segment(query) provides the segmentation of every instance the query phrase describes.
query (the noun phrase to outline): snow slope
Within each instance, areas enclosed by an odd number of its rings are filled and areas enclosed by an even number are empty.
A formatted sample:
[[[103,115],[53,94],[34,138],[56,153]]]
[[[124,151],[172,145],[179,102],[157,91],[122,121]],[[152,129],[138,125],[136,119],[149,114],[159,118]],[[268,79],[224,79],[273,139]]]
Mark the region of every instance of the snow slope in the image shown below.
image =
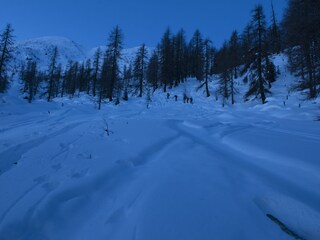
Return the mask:
[[[87,50],[75,42],[66,38],[60,37],[43,37],[41,38],[31,39],[29,40],[17,42],[15,46],[16,49],[15,54],[15,59],[14,64],[18,70],[22,63],[26,63],[26,60],[31,59],[39,64],[39,67],[44,70],[49,66],[51,56],[54,48],[57,47],[58,51],[58,62],[65,66],[70,60],[75,61],[82,61],[86,59],[87,55]]]
[[[166,99],[166,93],[156,92],[148,110],[145,99],[133,98],[127,103],[122,102],[118,107],[107,103],[100,112],[93,108],[91,101],[84,97],[73,100],[65,98],[52,103],[38,101],[31,105],[10,95],[5,98],[6,103],[0,103],[0,239],[6,240],[19,239],[29,240],[46,239],[114,239],[118,240],[135,239],[145,240],[208,239],[295,239],[283,231],[267,214],[277,219],[301,239],[316,240],[320,238],[320,164],[318,154],[320,139],[319,122],[315,120],[319,110],[318,105],[309,102],[298,108],[299,96],[291,95],[285,107],[279,99],[287,97],[282,92],[276,93],[265,106],[252,102],[241,104],[238,95],[238,105],[221,107],[221,99],[205,98],[201,92],[195,90],[196,83],[191,80],[172,91],[170,99]],[[194,104],[182,104],[181,97],[184,90],[196,99]],[[278,82],[274,89],[285,87],[284,80]],[[173,100],[173,94],[179,95],[178,103]]]

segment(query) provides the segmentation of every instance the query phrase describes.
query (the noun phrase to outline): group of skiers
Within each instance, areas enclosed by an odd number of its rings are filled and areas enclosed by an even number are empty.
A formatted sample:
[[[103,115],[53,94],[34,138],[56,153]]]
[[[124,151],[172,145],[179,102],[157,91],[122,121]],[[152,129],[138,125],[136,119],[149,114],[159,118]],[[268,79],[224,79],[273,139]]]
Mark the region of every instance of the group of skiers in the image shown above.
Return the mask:
[[[193,104],[193,98],[191,97],[189,97],[185,94],[184,93],[183,99],[183,103],[188,103]],[[178,96],[176,95],[174,95],[174,98],[177,103],[178,100]],[[170,99],[170,93],[167,93],[167,99]]]

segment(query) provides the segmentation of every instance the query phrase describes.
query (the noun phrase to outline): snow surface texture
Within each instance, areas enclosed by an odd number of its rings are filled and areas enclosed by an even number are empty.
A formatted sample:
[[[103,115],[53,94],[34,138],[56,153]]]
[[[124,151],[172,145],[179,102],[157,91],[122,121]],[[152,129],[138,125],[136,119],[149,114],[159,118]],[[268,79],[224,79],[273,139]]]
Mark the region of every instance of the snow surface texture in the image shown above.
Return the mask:
[[[146,99],[133,97],[117,106],[104,103],[102,111],[95,110],[91,97],[86,96],[74,99],[62,98],[49,103],[39,100],[29,105],[17,95],[18,84],[14,84],[10,92],[0,97],[0,240],[22,239],[27,240],[93,239],[136,240],[193,240],[230,239],[289,240],[294,238],[282,230],[267,214],[272,215],[302,239],[315,240],[320,239],[320,167],[319,154],[320,134],[319,121],[315,121],[319,115],[318,101],[302,101],[301,94],[287,91],[294,78],[286,72],[284,56],[278,56],[273,60],[281,69],[281,76],[272,89],[274,95],[268,98],[268,104],[262,105],[256,101],[243,102],[242,95],[238,93],[236,106],[222,105],[222,100],[214,97],[215,79],[210,85],[212,97],[206,98],[203,90],[195,91],[200,83],[191,80],[170,91],[170,99],[166,99],[166,94],[158,90],[153,96],[152,102],[147,105]],[[181,99],[184,92],[193,97],[195,104],[184,104]],[[248,87],[239,80],[237,84],[241,93]],[[174,95],[178,95],[178,103],[174,99]]]

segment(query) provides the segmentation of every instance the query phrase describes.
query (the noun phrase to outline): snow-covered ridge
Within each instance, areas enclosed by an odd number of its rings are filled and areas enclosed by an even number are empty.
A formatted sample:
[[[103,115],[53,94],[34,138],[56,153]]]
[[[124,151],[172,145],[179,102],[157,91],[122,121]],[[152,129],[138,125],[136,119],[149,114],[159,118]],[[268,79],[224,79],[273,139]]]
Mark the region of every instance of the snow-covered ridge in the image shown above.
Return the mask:
[[[53,49],[56,47],[58,48],[58,62],[65,66],[69,60],[77,61],[85,59],[87,55],[86,50],[84,47],[73,41],[66,38],[60,37],[43,37],[17,42],[16,45],[15,61],[17,68],[24,62],[29,59],[36,61],[41,69],[48,66]]]
[[[98,47],[91,49],[87,49],[74,41],[67,38],[54,36],[44,37],[31,39],[17,42],[15,46],[16,48],[14,65],[16,70],[19,70],[22,64],[26,62],[29,59],[36,61],[41,69],[45,69],[49,64],[51,53],[56,46],[58,49],[58,63],[61,63],[63,67],[70,61],[83,61],[87,59],[93,59],[94,54]],[[130,64],[133,60],[136,53],[139,47],[123,49],[122,55],[121,66]],[[100,48],[103,53],[105,52],[106,48],[105,46],[101,46]],[[152,48],[149,48],[149,55],[152,52]]]

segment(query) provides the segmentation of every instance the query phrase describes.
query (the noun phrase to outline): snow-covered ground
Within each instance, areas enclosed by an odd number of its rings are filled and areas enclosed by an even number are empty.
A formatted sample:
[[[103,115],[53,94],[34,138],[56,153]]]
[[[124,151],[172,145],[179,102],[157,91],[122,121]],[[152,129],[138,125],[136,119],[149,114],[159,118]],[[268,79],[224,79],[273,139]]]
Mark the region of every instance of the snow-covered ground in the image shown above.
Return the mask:
[[[34,104],[28,104],[24,100],[14,97],[12,91],[1,98],[0,109],[0,240],[24,239],[37,240],[83,239],[152,240],[260,239],[295,239],[280,229],[280,225],[299,239],[320,240],[320,162],[319,157],[320,135],[319,121],[315,121],[319,115],[318,103],[299,101],[300,95],[293,92],[287,101],[285,74],[274,86],[275,94],[264,107],[256,102],[241,103],[242,97],[238,96],[236,105],[221,107],[221,100],[216,101],[215,97],[205,98],[202,92],[195,92],[196,83],[191,81],[171,91],[170,99],[166,100],[166,94],[157,91],[148,109],[145,99],[131,98],[129,102],[122,102],[118,107],[111,104],[104,105],[102,111],[98,111],[86,97],[71,100],[64,98],[49,104],[38,99]],[[181,98],[183,91],[194,97],[194,104],[183,104]],[[178,103],[172,98],[178,94]],[[277,224],[275,218],[286,226]]]

